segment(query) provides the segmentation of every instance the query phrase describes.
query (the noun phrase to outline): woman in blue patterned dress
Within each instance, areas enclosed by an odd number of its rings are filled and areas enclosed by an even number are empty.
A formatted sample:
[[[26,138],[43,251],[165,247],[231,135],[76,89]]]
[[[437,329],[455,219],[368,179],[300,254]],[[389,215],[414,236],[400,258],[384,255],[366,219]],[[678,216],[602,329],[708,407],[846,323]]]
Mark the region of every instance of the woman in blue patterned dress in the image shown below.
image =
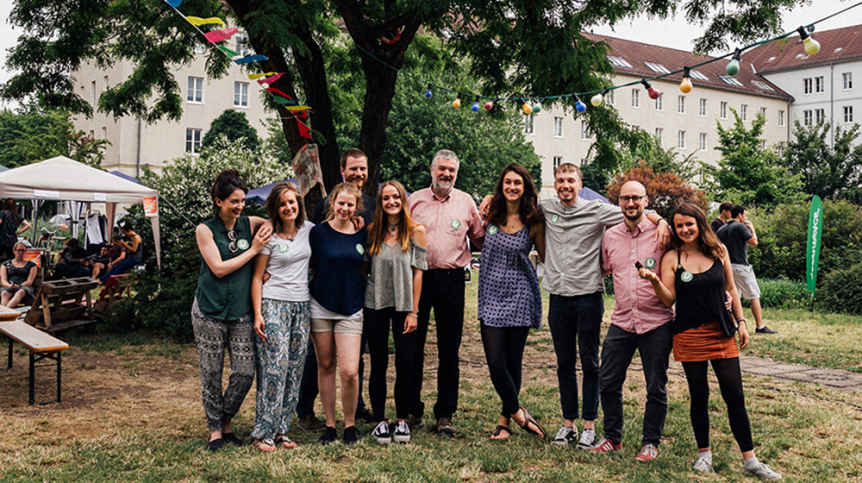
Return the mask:
[[[273,233],[268,243],[255,258],[251,289],[252,304],[254,309],[257,355],[257,390],[255,424],[252,437],[257,448],[265,452],[273,452],[280,446],[289,449],[297,447],[287,436],[296,406],[306,355],[310,322],[308,272],[311,253],[309,235],[313,224],[305,221],[304,201],[291,183],[279,183],[271,191],[266,201],[266,209],[273,226]],[[271,276],[266,284],[261,283],[265,272]]]
[[[479,277],[478,308],[482,341],[493,385],[502,401],[502,410],[498,424],[490,438],[494,440],[507,439],[511,434],[509,424],[512,419],[526,431],[542,439],[546,437],[545,431],[526,409],[519,404],[523,352],[530,329],[540,328],[542,313],[540,289],[535,269],[529,257],[533,244],[543,261],[545,245],[543,216],[538,205],[537,190],[527,170],[517,163],[511,163],[503,170],[490,203],[486,218],[486,234],[481,254],[481,267]]]

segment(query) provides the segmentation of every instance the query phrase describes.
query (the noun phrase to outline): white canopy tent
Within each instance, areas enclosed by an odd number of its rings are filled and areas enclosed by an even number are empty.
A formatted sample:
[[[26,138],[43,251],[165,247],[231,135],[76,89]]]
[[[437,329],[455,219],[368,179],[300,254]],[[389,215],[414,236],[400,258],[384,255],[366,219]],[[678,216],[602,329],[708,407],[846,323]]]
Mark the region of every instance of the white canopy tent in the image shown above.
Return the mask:
[[[42,200],[51,200],[84,203],[105,203],[107,208],[108,233],[112,232],[117,203],[142,203],[145,197],[158,197],[157,191],[129,181],[63,156],[59,156],[36,163],[16,168],[0,173],[0,198],[29,199],[34,200],[34,218],[33,229],[35,234],[38,207]],[[161,259],[158,210],[151,218],[157,263],[160,267]],[[72,215],[72,220],[77,221],[76,215],[81,212],[76,210]]]

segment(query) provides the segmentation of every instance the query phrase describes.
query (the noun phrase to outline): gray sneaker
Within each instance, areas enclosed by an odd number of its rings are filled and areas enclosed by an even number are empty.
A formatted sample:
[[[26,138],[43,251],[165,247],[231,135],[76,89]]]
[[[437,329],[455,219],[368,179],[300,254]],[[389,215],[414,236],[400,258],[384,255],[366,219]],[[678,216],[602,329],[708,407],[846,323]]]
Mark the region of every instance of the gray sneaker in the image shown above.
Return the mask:
[[[578,435],[577,430],[564,426],[557,432],[552,444],[561,446],[565,446],[569,444],[573,444],[577,441]]]
[[[743,469],[744,474],[747,475],[756,476],[764,480],[769,481],[776,481],[782,479],[782,475],[775,472],[767,465],[763,463],[758,463],[758,465],[752,469],[750,469],[744,466]]]
[[[693,466],[694,469],[701,472],[708,473],[712,472],[712,466],[710,461],[703,457],[699,457],[696,461]]]
[[[596,432],[592,429],[584,429],[581,434],[580,439],[577,444],[577,448],[583,450],[589,450],[593,448],[596,438]]]

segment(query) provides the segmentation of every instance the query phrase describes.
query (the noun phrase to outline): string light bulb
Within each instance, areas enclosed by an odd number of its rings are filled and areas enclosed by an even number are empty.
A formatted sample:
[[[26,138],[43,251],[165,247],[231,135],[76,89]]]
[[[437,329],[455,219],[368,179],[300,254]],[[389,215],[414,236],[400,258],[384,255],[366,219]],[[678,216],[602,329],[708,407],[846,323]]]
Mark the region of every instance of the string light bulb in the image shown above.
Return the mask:
[[[650,98],[654,100],[659,98],[661,94],[659,90],[652,87],[650,83],[645,80],[647,79],[642,79],[641,83],[642,83],[647,91]]]
[[[734,53],[730,62],[727,64],[725,69],[727,74],[731,76],[735,76],[739,72],[740,68],[740,60],[741,52],[739,48],[737,48]]]
[[[484,103],[484,109],[488,111],[489,111],[494,108],[495,101],[490,100]]]
[[[426,98],[431,98],[432,96],[432,88],[431,84],[429,84],[426,90],[425,95]]]
[[[523,112],[528,115],[532,113],[533,109],[527,102],[524,102],[522,106]]]
[[[580,113],[584,112],[586,110],[586,106],[578,96],[575,96],[576,101],[575,103],[575,107],[577,112]]]
[[[461,98],[461,92],[457,93],[456,99],[452,102],[452,106],[457,109],[461,107],[461,101],[460,96]]]
[[[692,82],[690,76],[690,68],[685,66],[684,70],[683,79],[680,85],[680,90],[684,93],[690,93],[693,88]]]
[[[541,101],[538,101],[532,105],[532,110],[534,114],[541,112],[543,106]]]
[[[820,50],[820,44],[810,36],[803,26],[800,26],[797,30],[801,39],[803,43],[803,47],[805,51],[808,55],[816,55]]]
[[[471,107],[471,110],[474,112],[478,112],[480,108],[479,102],[479,98],[478,94],[475,98],[475,100]]]
[[[604,96],[610,91],[606,88],[605,88],[599,93],[594,95],[591,99],[591,104],[595,107],[597,107],[601,105],[604,99]]]

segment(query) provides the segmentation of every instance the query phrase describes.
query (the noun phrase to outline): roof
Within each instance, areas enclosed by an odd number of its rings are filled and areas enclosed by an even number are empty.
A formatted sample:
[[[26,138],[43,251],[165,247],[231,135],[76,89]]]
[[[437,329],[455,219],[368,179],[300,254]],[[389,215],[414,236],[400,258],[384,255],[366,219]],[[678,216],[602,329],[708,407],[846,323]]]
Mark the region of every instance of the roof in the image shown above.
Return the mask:
[[[820,52],[812,56],[806,54],[798,34],[786,39],[773,41],[761,45],[742,55],[745,64],[752,63],[761,74],[797,69],[862,59],[862,24],[833,30],[812,32],[811,37],[819,42],[821,46]]]
[[[602,41],[608,44],[611,49],[608,58],[617,73],[646,78],[656,77],[668,72],[673,72],[687,66],[692,66],[714,58],[710,56],[699,56],[690,52],[606,36],[584,33],[584,37],[597,42]],[[724,69],[730,59],[722,59],[691,70],[691,80],[694,86],[698,86],[787,100],[793,100],[792,96],[754,72],[747,63],[740,63],[740,72],[734,76],[728,76]],[[664,77],[663,80],[681,82],[684,74],[681,72]]]

